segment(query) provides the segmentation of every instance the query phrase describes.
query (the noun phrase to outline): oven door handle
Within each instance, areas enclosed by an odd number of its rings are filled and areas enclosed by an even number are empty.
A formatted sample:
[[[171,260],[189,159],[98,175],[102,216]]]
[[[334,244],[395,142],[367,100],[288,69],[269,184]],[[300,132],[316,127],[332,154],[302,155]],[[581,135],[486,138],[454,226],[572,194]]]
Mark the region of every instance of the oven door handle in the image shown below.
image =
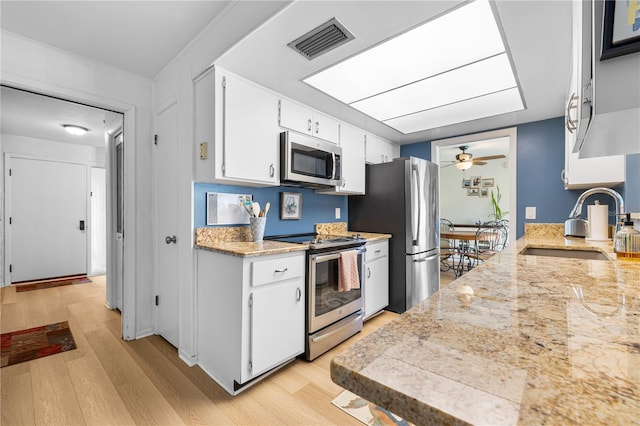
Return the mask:
[[[344,327],[358,321],[363,317],[364,313],[360,312],[352,318],[349,322],[345,324],[341,324],[341,326],[325,334],[323,334],[319,336],[313,336],[311,339],[313,343],[316,343],[325,339],[328,338],[334,334],[342,331]]]
[[[324,262],[332,260],[335,260],[340,258],[340,253],[339,251],[337,252],[332,252],[328,254],[324,254],[314,255],[312,256],[312,260],[317,263]],[[361,254],[365,252],[367,250],[363,247],[358,247],[360,248],[354,249],[359,253],[357,254]],[[348,251],[349,249],[347,250],[341,250],[344,251]]]

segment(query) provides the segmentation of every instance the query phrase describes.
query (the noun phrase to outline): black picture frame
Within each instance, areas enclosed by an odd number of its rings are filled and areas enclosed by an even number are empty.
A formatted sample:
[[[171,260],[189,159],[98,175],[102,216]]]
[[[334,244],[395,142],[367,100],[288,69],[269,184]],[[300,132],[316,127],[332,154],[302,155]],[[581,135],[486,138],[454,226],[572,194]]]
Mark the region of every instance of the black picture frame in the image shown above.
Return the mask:
[[[602,46],[600,60],[605,60],[640,51],[640,32],[635,36],[614,44],[613,38],[615,23],[615,15],[616,3],[625,4],[625,0],[605,0],[604,5],[603,33],[602,36]]]

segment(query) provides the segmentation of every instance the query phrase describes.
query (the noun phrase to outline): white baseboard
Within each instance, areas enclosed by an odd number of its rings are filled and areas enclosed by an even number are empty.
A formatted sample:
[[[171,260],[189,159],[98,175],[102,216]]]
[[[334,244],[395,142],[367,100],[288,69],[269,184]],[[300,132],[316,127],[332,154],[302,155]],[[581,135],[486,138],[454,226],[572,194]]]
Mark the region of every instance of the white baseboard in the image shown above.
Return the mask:
[[[153,328],[148,328],[150,329],[142,330],[138,331],[135,338],[136,340],[151,336],[155,334]]]
[[[197,363],[198,359],[197,355],[191,355],[182,349],[180,349],[179,352],[179,358],[186,364],[190,367],[194,367]]]

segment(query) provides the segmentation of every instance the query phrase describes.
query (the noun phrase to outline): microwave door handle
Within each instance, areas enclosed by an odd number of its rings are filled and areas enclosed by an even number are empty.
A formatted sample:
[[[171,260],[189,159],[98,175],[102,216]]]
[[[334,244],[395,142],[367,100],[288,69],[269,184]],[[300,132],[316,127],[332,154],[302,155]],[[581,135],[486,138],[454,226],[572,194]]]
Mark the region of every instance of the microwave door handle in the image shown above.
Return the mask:
[[[334,180],[335,180],[336,170],[336,156],[334,152],[331,153],[332,159],[332,168],[331,179]]]

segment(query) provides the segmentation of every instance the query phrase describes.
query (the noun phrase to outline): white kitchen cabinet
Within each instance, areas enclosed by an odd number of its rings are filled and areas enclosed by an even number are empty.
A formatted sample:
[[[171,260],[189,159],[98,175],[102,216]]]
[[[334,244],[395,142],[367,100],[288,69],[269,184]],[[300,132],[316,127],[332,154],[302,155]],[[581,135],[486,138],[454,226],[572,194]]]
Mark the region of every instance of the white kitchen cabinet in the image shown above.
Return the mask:
[[[376,164],[388,162],[399,156],[399,148],[396,150],[394,145],[375,135],[367,133],[366,135],[365,150],[365,155],[366,163],[372,164]]]
[[[573,152],[576,144],[580,145],[586,134],[591,119],[592,109],[591,62],[592,58],[591,47],[591,7],[590,2],[574,1],[573,7],[572,73],[565,111],[565,164],[561,176],[565,189],[583,189],[601,186],[606,187],[613,187],[625,182],[625,159],[623,155],[589,158],[579,158],[578,152]]]
[[[342,181],[341,185],[329,190],[318,190],[317,192],[325,194],[342,195],[361,195],[365,194],[365,131],[342,123],[340,126],[340,145],[342,149],[342,155],[341,159],[342,167]]]
[[[573,144],[575,137],[568,129],[565,129],[566,140],[565,141],[565,166],[561,177],[564,184],[564,188],[568,190],[577,189],[584,189],[598,187],[615,187],[625,182],[625,156],[621,155],[589,158],[578,158],[579,154],[572,152]]]
[[[279,129],[277,125],[278,105],[278,97],[268,90],[217,67],[213,67],[195,80],[195,140],[197,152],[207,151],[206,155],[201,155],[196,161],[196,180],[206,182],[240,184],[248,186],[279,186]]]
[[[605,2],[600,0],[572,1],[574,24],[573,28],[574,42],[572,77],[576,79],[573,85],[577,95],[571,108],[571,116],[576,120],[576,138],[573,150],[580,153],[580,158],[589,158],[640,153],[640,127],[637,122],[640,114],[640,55],[633,53],[603,59],[603,29]],[[614,2],[606,2],[613,7]]]
[[[242,257],[198,249],[198,364],[229,393],[234,395],[241,391],[248,382],[276,368],[305,351],[305,252],[300,252],[254,257]]]
[[[388,240],[384,240],[370,243],[367,243],[365,257],[365,276],[364,299],[364,308],[365,314],[364,319],[366,320],[384,308],[389,305],[389,261]]]
[[[300,104],[295,103],[286,99],[281,99],[279,106],[279,117],[278,122],[281,127],[285,128],[316,137],[334,143],[339,143],[339,122],[335,119],[313,110]]]

